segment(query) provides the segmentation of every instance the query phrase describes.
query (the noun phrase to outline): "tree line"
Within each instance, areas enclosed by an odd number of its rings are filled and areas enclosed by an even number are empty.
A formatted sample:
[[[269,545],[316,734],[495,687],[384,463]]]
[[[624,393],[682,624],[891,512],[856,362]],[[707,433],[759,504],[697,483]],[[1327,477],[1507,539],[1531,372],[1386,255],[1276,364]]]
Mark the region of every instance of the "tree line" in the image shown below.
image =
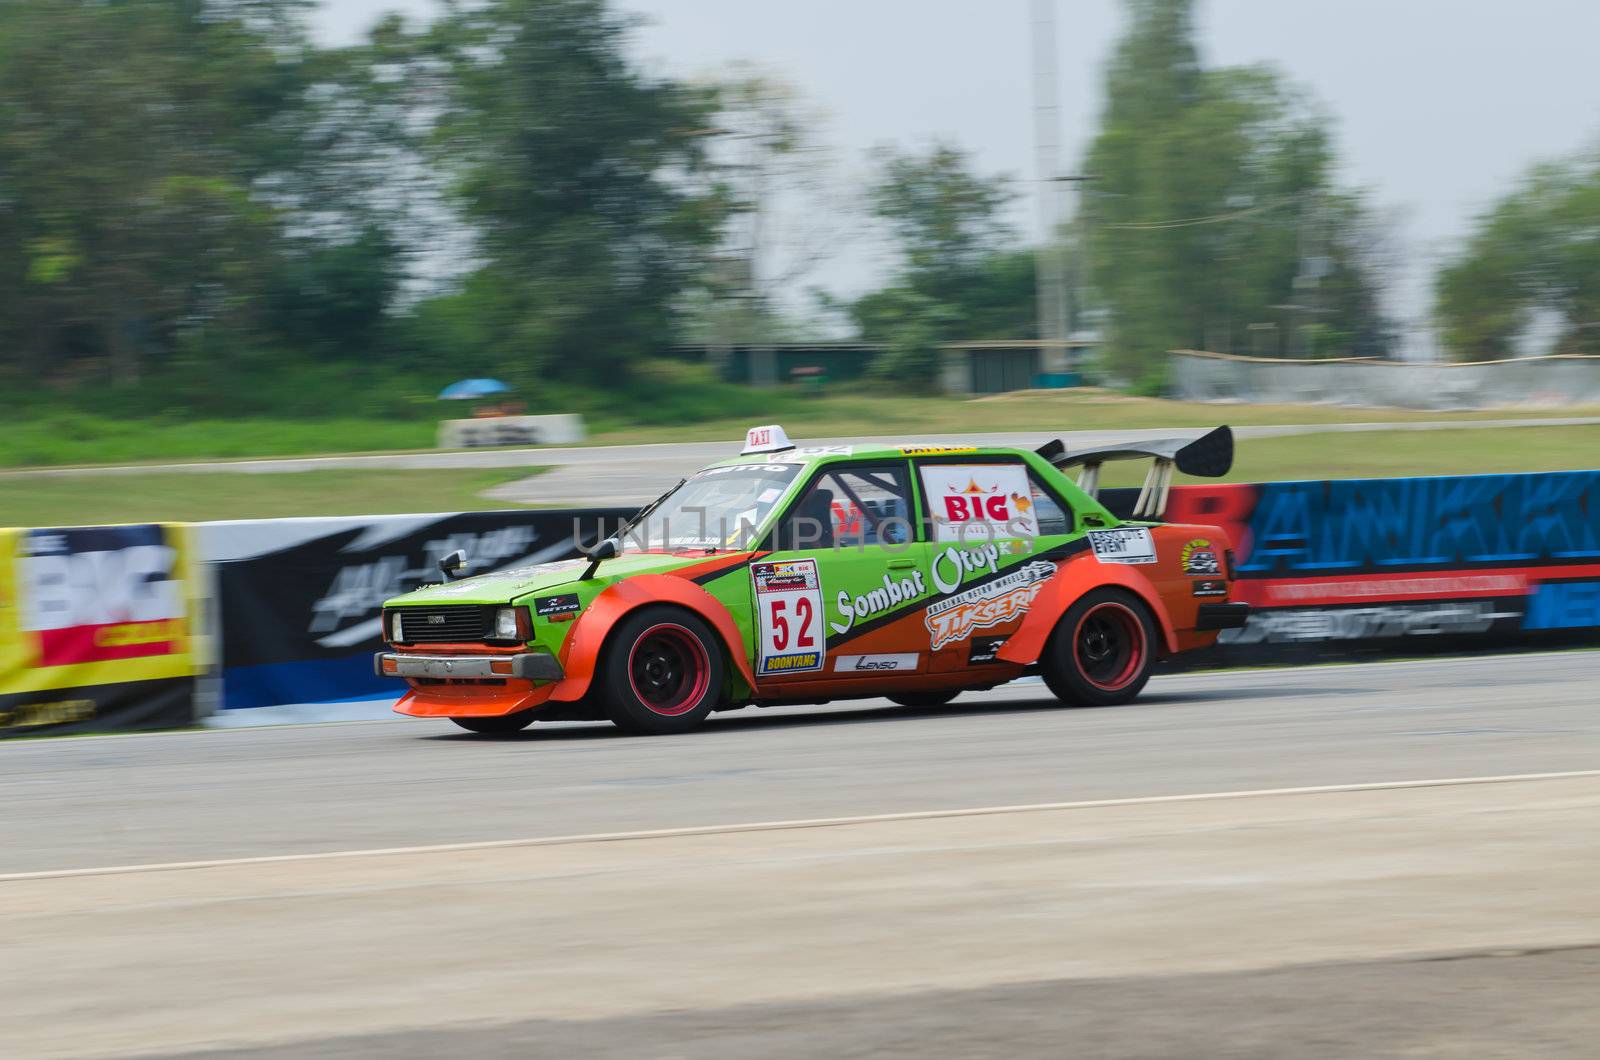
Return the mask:
[[[9,0],[0,7],[0,380],[76,393],[157,387],[174,402],[205,401],[227,386],[286,403],[322,390],[317,372],[496,374],[526,388],[551,380],[585,388],[613,384],[675,341],[795,337],[813,327],[785,296],[837,241],[841,206],[822,197],[803,208],[818,253],[789,246],[779,267],[770,254],[777,213],[817,190],[814,136],[791,91],[737,70],[716,84],[655,75],[629,56],[630,21],[604,0],[444,0],[425,26],[387,17],[356,47],[322,47],[307,33],[308,0]],[[1188,347],[1309,356],[1390,354],[1396,332],[1382,305],[1388,264],[1385,226],[1366,193],[1337,184],[1332,120],[1309,95],[1269,68],[1205,68],[1194,45],[1193,0],[1127,0],[1128,28],[1106,67],[1103,120],[1082,168],[1089,176],[1076,217],[1052,237],[1067,264],[1075,319],[1104,335],[1102,371],[1138,387],[1160,388],[1165,350]],[[881,371],[906,380],[943,340],[1035,335],[1035,254],[1005,221],[1028,184],[980,171],[957,144],[882,147],[860,205],[898,252],[899,267],[881,290],[819,307],[887,350]],[[1600,337],[1595,305],[1600,169],[1591,161],[1543,167],[1490,214],[1440,276],[1438,318],[1453,356],[1502,357],[1533,317],[1557,321],[1560,349],[1594,353]]]

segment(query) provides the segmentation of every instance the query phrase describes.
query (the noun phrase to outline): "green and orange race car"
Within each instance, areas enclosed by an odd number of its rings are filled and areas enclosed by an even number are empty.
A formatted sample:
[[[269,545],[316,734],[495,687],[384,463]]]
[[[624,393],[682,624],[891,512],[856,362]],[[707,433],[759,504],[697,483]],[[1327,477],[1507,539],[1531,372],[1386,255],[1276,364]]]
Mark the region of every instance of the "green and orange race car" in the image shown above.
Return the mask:
[[[377,673],[405,679],[411,687],[394,709],[411,716],[446,718],[476,733],[510,733],[538,720],[609,719],[627,731],[658,734],[689,731],[717,710],[881,696],[904,705],[932,706],[1036,672],[1066,705],[1114,705],[1136,697],[1158,658],[1212,644],[1219,630],[1243,625],[1248,607],[1228,601],[1233,576],[1229,542],[1221,528],[1161,523],[1173,467],[1193,474],[1224,475],[1232,463],[1232,435],[1225,426],[1195,441],[1155,442],[1070,453],[1057,441],[1036,450],[936,445],[796,447],[777,425],[751,429],[741,454],[688,477],[579,559],[447,581],[388,601],[382,615],[387,650],[375,658]],[[1154,459],[1131,521],[1118,519],[1097,500],[1099,469],[1108,459]],[[440,564],[447,578],[459,572],[460,554]]]

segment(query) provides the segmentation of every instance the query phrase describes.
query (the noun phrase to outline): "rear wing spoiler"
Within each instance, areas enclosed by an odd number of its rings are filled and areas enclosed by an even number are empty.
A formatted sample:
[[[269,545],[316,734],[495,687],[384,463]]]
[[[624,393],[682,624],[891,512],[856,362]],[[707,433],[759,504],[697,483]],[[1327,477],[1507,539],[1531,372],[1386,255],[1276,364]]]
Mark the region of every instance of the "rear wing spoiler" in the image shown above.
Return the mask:
[[[1047,443],[1036,451],[1058,469],[1081,467],[1077,485],[1092,497],[1098,496],[1100,469],[1104,463],[1118,460],[1149,459],[1153,461],[1132,513],[1134,519],[1160,520],[1166,509],[1174,468],[1190,476],[1213,478],[1225,476],[1232,468],[1234,452],[1233,431],[1225,425],[1195,439],[1176,438],[1131,442],[1070,452],[1058,438]]]

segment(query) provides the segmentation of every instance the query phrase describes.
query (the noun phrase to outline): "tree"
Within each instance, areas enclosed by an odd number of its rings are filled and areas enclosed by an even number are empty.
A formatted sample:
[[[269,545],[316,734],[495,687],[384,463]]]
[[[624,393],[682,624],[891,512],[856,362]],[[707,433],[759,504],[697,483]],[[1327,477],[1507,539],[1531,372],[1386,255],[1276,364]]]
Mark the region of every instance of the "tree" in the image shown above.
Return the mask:
[[[712,345],[780,341],[783,336],[806,331],[808,322],[795,318],[795,291],[808,276],[850,242],[853,232],[848,208],[836,184],[833,157],[817,133],[823,121],[796,87],[747,63],[735,63],[720,80],[707,84],[716,101],[715,122],[707,139],[710,169],[727,213],[702,290],[692,292],[686,304],[690,328],[700,341]]]
[[[297,26],[304,0],[126,0],[113,4],[86,4],[70,0],[8,0],[0,9],[0,356],[12,370],[71,376],[77,368],[108,364],[112,377],[131,383],[201,330],[246,320],[272,262],[280,229],[273,209],[254,194],[257,183],[292,157],[305,44]]]
[[[1013,338],[1033,333],[1036,319],[1033,253],[1015,247],[1015,234],[1003,212],[1015,197],[1005,176],[979,176],[966,153],[947,143],[935,143],[922,153],[909,153],[885,146],[875,152],[879,172],[867,195],[873,215],[886,226],[901,255],[901,266],[892,285],[859,298],[850,309],[862,340],[905,350],[917,350],[919,342],[985,338]],[[889,357],[896,364],[906,357]]]
[[[1600,241],[1595,234],[1600,222],[1600,150],[1576,158],[1534,167],[1519,184],[1478,221],[1477,228],[1459,254],[1441,270],[1437,284],[1437,312],[1449,354],[1459,360],[1490,360],[1512,357],[1525,333],[1541,317],[1555,326],[1555,352],[1600,355]]]
[[[1389,331],[1378,310],[1376,262],[1362,251],[1368,219],[1361,197],[1332,187],[1333,152],[1329,121],[1307,98],[1265,67],[1203,69],[1194,44],[1193,0],[1126,0],[1131,23],[1108,69],[1106,110],[1084,169],[1095,178],[1086,195],[1084,226],[1094,288],[1108,313],[1107,356],[1111,369],[1155,389],[1164,377],[1164,353],[1174,348],[1235,348],[1252,323],[1283,320],[1287,331],[1301,334],[1311,322],[1340,337],[1348,352],[1382,353]]]
[[[475,228],[484,266],[498,275],[494,286],[509,301],[497,315],[507,323],[498,341],[513,362],[507,373],[525,382],[552,375],[609,383],[634,360],[657,350],[671,330],[675,302],[699,277],[705,249],[717,238],[723,206],[705,176],[705,143],[715,106],[709,93],[643,74],[626,56],[627,21],[611,13],[601,0],[494,0],[454,9],[429,33],[428,48],[450,66],[432,159],[448,175],[464,216]]]
[[[962,281],[1015,237],[1002,213],[1015,197],[1005,177],[983,177],[973,173],[968,155],[952,145],[936,141],[924,154],[909,154],[884,146],[876,152],[880,175],[867,193],[872,214],[887,226],[902,255],[904,280],[923,294],[944,301],[954,301]]]

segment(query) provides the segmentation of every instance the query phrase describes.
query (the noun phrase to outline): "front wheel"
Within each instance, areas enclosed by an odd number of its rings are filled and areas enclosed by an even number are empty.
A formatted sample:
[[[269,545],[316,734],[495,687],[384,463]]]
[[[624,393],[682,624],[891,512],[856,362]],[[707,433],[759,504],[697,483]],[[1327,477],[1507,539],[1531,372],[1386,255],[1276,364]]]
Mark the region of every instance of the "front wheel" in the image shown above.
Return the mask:
[[[600,695],[608,717],[621,728],[632,733],[659,735],[686,732],[698,727],[719,702],[726,677],[720,643],[707,623],[689,612],[669,607],[647,607],[625,618],[616,629],[602,666]]]
[[[1095,589],[1070,607],[1058,624],[1041,659],[1044,681],[1058,699],[1071,706],[1113,706],[1133,700],[1147,683],[1154,657],[1155,627],[1147,607],[1130,594],[1116,589]]]
[[[535,721],[535,711],[523,711],[507,715],[482,717],[457,717],[449,719],[458,726],[471,732],[482,734],[508,734],[520,731]]]

